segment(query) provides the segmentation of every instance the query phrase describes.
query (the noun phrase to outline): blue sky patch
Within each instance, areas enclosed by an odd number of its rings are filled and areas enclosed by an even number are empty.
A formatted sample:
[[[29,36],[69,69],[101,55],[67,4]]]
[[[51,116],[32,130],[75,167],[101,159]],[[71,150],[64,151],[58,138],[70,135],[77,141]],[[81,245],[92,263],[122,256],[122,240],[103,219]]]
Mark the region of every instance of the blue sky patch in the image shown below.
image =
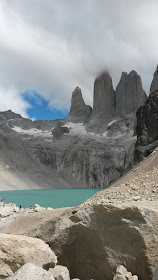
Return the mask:
[[[34,90],[27,90],[22,94],[25,101],[30,104],[30,108],[27,109],[27,114],[28,114],[30,119],[36,118],[34,119],[39,120],[50,120],[61,119],[66,118],[69,112],[67,110],[61,111],[54,108],[50,108],[49,105],[49,101],[42,97]]]

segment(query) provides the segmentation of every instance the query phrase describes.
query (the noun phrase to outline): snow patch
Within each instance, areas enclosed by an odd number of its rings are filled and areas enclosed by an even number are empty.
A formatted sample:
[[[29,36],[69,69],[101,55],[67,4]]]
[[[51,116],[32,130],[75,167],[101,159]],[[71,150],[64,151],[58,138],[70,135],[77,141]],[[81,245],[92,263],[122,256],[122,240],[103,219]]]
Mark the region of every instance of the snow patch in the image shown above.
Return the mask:
[[[116,119],[112,121],[106,126],[109,127],[114,123],[117,122],[117,119]]]
[[[52,136],[52,134],[51,130],[47,130],[43,131],[35,128],[30,128],[32,129],[25,130],[20,127],[16,126],[15,125],[12,129],[17,132],[17,133],[30,135],[35,136],[39,136],[48,137]]]
[[[78,123],[68,122],[64,125],[62,126],[64,127],[68,127],[70,131],[70,134],[73,135],[86,135],[87,133],[87,132],[83,123]]]

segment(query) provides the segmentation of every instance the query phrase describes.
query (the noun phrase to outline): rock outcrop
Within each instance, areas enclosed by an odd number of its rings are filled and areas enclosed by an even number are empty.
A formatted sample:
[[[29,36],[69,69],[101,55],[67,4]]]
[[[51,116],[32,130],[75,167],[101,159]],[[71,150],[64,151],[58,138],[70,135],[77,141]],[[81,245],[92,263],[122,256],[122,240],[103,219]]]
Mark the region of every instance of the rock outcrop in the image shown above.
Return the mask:
[[[97,77],[94,83],[93,103],[93,111],[92,118],[105,118],[105,119],[110,117],[114,114],[115,106],[115,93],[113,88],[112,79],[108,72],[104,72],[106,73],[102,73],[99,77]]]
[[[0,112],[0,121],[8,120],[11,119],[20,118],[21,120],[22,116],[19,114],[17,114],[11,111],[11,110],[7,110],[9,111]]]
[[[65,134],[69,133],[69,131],[68,127],[63,127],[61,123],[60,125],[60,122],[59,122],[56,127],[52,130],[52,135],[53,135],[55,139],[61,139],[61,137]]]
[[[158,66],[157,64],[156,70],[155,70],[153,78],[150,89],[150,93],[152,93],[156,91],[158,91]]]
[[[0,279],[10,276],[15,272],[23,265],[31,261],[34,265],[37,265],[41,267],[45,266],[49,267],[53,267],[55,266],[57,262],[57,258],[51,249],[42,240],[24,236],[20,235],[12,235],[8,234],[0,233]]]
[[[80,122],[78,123],[86,122],[89,118],[91,114],[92,110],[92,108],[88,105],[86,105],[83,99],[81,89],[78,87],[76,87],[72,94],[71,105],[70,112],[67,118],[66,117],[67,121]]]
[[[157,146],[158,144],[158,91],[154,91],[156,92],[151,93],[144,105],[145,106],[141,106],[137,112],[136,117],[137,115],[137,125],[136,129],[137,139],[135,151],[135,161],[139,161],[150,154]]]
[[[131,113],[135,113],[141,105],[145,102],[147,97],[146,94],[143,89],[141,79],[139,75],[134,71],[132,71],[128,74],[124,72],[123,72],[119,83],[117,87],[116,88],[116,114],[120,116],[125,116]]]

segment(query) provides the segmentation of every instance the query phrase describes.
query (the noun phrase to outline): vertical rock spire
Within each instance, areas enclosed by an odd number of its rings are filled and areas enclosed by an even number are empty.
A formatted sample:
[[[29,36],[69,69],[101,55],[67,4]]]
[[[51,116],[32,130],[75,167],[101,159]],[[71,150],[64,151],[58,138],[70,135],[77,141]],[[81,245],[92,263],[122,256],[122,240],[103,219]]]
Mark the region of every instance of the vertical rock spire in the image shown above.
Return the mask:
[[[71,105],[70,112],[67,118],[68,121],[79,122],[86,122],[88,119],[91,113],[92,109],[89,105],[86,105],[82,96],[82,93],[80,88],[78,87],[76,87],[72,94]]]
[[[128,75],[126,72],[122,72],[122,75],[119,83],[116,89],[116,114],[120,116],[121,115],[126,115],[131,113],[135,113],[140,106],[145,102],[147,97],[145,92],[143,89],[141,79],[137,72],[133,70]]]
[[[108,72],[104,72],[97,78],[96,79],[94,83],[94,90],[93,109],[93,115],[96,116],[96,115],[100,117],[108,117],[112,115],[114,111],[115,101],[115,94],[112,83],[112,79]]]

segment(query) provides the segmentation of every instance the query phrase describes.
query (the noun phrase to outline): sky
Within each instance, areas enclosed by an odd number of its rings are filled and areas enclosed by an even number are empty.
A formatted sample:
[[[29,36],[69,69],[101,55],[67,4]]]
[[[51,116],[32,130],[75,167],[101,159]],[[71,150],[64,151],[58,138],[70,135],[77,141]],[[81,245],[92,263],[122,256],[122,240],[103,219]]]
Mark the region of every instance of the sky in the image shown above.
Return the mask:
[[[31,119],[49,119],[64,118],[68,114],[70,106],[72,93],[76,86],[80,86],[86,104],[92,105],[93,99],[93,86],[95,78],[104,70],[108,70],[112,77],[115,88],[119,81],[122,71],[127,72],[134,70],[141,76],[144,90],[148,94],[154,71],[158,63],[158,38],[157,34],[158,26],[158,19],[157,15],[158,7],[158,0],[152,0],[78,0],[0,0],[0,107],[0,111],[11,109],[13,111]]]

